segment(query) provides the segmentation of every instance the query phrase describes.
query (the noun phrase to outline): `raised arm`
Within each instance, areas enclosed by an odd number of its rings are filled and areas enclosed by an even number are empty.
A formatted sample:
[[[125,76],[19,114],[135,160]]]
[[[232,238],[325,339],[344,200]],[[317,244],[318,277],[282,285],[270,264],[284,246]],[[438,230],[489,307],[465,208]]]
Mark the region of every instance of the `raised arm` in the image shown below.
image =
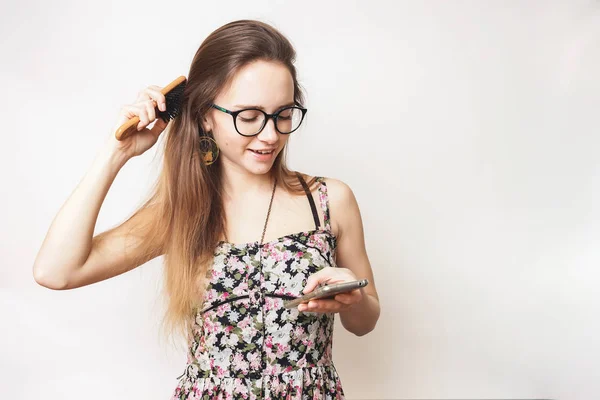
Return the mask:
[[[135,103],[123,107],[117,120],[116,128],[134,116],[139,116],[138,132],[120,141],[116,140],[112,131],[104,146],[97,154],[90,168],[56,215],[39,250],[33,266],[33,276],[38,284],[55,290],[70,289],[94,283],[123,273],[161,254],[161,243],[156,243],[152,252],[139,253],[139,245],[148,232],[145,232],[155,214],[151,208],[145,209],[119,226],[93,237],[98,215],[107,193],[118,173],[128,160],[141,154],[154,145],[167,124],[162,119],[156,119],[155,104],[161,111],[165,109],[165,99],[158,87],[152,86],[140,92]],[[151,130],[145,127],[156,121]]]

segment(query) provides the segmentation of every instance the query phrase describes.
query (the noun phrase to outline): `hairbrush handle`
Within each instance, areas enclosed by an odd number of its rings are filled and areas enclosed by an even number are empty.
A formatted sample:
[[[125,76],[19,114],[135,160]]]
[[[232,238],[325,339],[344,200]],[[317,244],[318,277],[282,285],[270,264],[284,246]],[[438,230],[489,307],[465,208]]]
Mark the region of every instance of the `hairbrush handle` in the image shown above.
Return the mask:
[[[134,133],[137,132],[137,128],[136,128],[140,121],[139,117],[135,116],[130,119],[119,127],[115,133],[116,139],[120,141],[128,137]],[[181,76],[176,79],[163,88],[161,89],[161,93],[166,96],[168,94],[174,89],[186,81],[186,76]],[[170,108],[169,102],[167,102],[166,106],[168,110],[169,106]]]

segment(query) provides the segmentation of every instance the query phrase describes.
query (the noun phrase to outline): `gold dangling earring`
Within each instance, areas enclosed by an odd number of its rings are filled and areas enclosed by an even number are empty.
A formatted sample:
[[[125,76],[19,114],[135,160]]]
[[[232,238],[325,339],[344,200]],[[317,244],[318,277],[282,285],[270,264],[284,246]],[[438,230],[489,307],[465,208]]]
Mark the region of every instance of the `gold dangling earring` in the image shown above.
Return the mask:
[[[200,134],[200,142],[199,144],[203,162],[206,166],[213,164],[217,159],[219,155],[219,149],[217,144],[215,140],[207,134]]]

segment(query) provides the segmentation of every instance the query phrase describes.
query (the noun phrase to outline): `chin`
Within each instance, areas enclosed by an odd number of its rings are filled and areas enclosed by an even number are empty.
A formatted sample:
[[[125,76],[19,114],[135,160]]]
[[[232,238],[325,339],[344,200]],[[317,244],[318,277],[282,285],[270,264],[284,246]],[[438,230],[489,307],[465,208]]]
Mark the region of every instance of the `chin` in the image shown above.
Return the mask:
[[[250,154],[245,154],[244,166],[248,171],[258,175],[262,175],[268,173],[272,168],[276,160],[279,155],[280,151],[278,151],[272,155],[270,159],[265,160],[261,160],[257,159],[254,155]]]
[[[250,172],[255,175],[264,175],[270,172],[272,168],[272,164],[268,164],[270,165],[252,165],[246,166],[246,169]]]

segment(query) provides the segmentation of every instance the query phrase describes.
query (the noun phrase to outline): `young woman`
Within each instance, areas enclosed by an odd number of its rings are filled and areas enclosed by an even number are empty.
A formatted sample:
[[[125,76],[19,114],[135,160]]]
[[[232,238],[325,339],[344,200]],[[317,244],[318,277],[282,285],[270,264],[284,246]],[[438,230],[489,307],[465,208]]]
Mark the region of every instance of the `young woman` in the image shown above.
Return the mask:
[[[111,134],[86,175],[54,219],[36,259],[33,274],[39,284],[52,289],[72,289],[117,276],[164,254],[164,280],[167,299],[166,326],[185,335],[189,344],[188,360],[172,397],[179,399],[213,398],[316,399],[344,398],[341,383],[332,361],[332,336],[334,317],[337,312],[345,329],[359,336],[374,330],[380,311],[372,270],[366,253],[359,207],[349,186],[338,180],[304,175],[287,169],[285,155],[287,139],[301,124],[307,112],[294,65],[295,52],[289,41],[273,27],[258,21],[241,20],[230,23],[211,33],[198,49],[191,66],[179,116],[170,122],[165,144],[162,171],[150,199],[121,225],[93,237],[93,233],[100,207],[117,173],[127,161],[151,148],[168,125],[156,117],[156,109],[165,110],[165,98],[156,85],[141,91],[136,102],[122,108],[116,127],[137,115],[140,119],[137,133],[120,142]],[[367,278],[370,285],[327,299],[312,300],[289,310],[282,306],[284,301],[312,291],[320,284],[343,282]]]

